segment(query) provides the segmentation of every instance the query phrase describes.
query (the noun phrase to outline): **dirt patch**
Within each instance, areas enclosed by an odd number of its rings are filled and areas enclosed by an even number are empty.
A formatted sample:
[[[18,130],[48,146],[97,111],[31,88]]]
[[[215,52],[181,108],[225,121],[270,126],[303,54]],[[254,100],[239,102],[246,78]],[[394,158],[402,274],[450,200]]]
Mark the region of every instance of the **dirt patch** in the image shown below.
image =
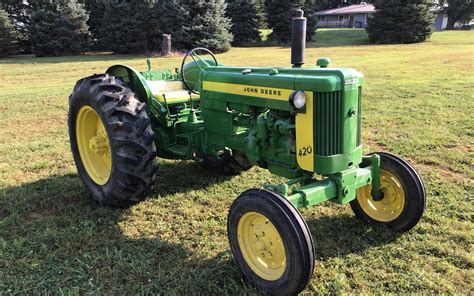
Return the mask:
[[[52,207],[48,208],[38,209],[34,211],[29,213],[26,215],[26,219],[29,221],[39,221],[44,219],[48,217],[54,216],[57,212],[57,211],[55,208]]]

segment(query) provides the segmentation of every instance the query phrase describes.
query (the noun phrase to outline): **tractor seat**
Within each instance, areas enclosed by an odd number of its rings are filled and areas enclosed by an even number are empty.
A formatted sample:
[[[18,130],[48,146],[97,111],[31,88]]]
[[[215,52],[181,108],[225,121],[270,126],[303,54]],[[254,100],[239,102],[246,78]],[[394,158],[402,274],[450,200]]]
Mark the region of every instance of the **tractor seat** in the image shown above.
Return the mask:
[[[157,81],[146,81],[154,97],[158,99],[160,102],[165,103],[171,104],[189,102],[190,98],[189,91],[185,87],[182,81],[170,80],[161,80]],[[191,94],[192,99],[197,99],[200,97],[195,94]],[[166,101],[164,100],[166,96]]]

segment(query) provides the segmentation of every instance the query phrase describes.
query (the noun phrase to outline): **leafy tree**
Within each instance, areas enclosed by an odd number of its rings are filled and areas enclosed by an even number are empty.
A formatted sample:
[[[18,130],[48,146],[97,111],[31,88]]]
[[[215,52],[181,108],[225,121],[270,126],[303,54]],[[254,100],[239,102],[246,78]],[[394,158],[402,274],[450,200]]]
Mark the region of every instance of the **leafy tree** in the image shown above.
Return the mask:
[[[474,12],[474,3],[470,0],[440,0],[438,6],[447,14],[448,18],[447,29],[453,29],[456,22],[468,23],[472,20]]]
[[[311,17],[317,7],[315,0],[267,0],[265,3],[265,9],[269,28],[273,30],[269,37],[271,39],[281,43],[287,43],[291,41],[291,35],[292,19],[295,14],[295,10],[300,8],[305,11],[305,15],[308,19],[307,32],[307,40],[310,41],[314,36],[316,29],[316,23],[313,17]]]
[[[231,19],[232,24],[231,31],[234,36],[233,44],[239,45],[260,40],[260,34],[259,30],[262,22],[263,15],[261,5],[255,0],[228,0],[227,16]]]
[[[0,57],[4,57],[14,53],[17,49],[16,44],[14,27],[13,27],[6,11],[0,9]]]
[[[110,1],[106,2],[105,10],[102,20],[102,25],[99,30],[101,48],[122,54],[137,53],[142,53],[148,50],[148,39],[149,35],[147,22],[151,16],[151,4],[144,0],[132,1],[122,1]]]
[[[59,4],[51,4],[33,14],[30,26],[30,40],[33,52],[39,56],[50,56],[70,54],[77,54],[88,50],[88,43],[89,33],[87,29],[87,16],[83,6],[75,0],[64,0]]]
[[[431,4],[426,0],[387,1],[383,0],[375,3],[376,11],[368,20],[368,25],[367,30],[369,37],[372,42],[385,44],[390,43],[413,43],[422,42],[428,39],[432,35],[434,17],[430,10]]]
[[[224,0],[215,0],[211,1],[199,0],[183,0],[184,7],[189,11],[187,19],[187,23],[183,24],[185,35],[182,39],[185,43],[185,48],[188,49],[195,47],[205,47],[216,52],[224,52],[230,49],[233,38],[232,34],[229,32],[231,25],[231,21],[225,16],[226,4]]]
[[[89,16],[87,23],[94,45],[98,45],[100,38],[100,32],[102,24],[102,20],[105,12],[105,2],[97,0],[85,0],[85,8]]]

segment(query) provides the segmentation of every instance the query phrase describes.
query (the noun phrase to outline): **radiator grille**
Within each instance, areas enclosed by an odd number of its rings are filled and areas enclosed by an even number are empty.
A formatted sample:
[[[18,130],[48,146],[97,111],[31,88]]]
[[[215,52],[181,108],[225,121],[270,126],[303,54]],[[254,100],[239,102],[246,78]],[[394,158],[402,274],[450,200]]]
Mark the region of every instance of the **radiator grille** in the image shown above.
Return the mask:
[[[317,155],[326,156],[340,154],[342,153],[342,139],[341,135],[342,129],[341,127],[342,123],[342,91],[336,92],[318,92],[314,94],[315,102],[315,154]]]

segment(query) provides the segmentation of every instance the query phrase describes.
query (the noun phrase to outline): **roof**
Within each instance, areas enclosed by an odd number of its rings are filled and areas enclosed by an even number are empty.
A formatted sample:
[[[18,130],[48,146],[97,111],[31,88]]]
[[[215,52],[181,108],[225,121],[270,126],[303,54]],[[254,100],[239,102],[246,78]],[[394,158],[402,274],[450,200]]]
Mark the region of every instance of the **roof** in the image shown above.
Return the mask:
[[[320,11],[315,13],[315,15],[336,15],[347,14],[368,13],[372,13],[376,11],[374,5],[370,4],[361,4],[357,5],[354,5],[343,7],[331,9]]]

